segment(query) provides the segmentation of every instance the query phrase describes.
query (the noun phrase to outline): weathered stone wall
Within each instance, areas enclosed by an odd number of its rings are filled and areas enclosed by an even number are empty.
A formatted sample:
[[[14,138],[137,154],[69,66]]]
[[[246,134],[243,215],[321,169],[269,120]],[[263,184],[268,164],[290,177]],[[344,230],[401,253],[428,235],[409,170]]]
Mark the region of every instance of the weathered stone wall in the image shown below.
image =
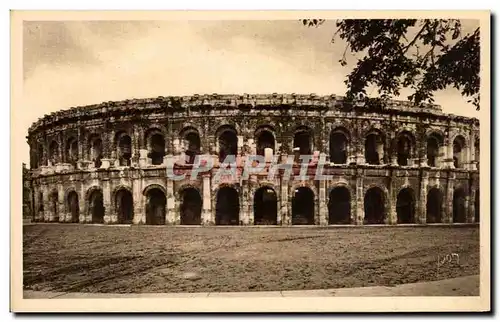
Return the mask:
[[[384,195],[384,224],[397,224],[396,203],[398,193],[406,187],[412,191],[415,202],[415,223],[426,223],[427,192],[436,187],[441,191],[443,208],[442,222],[453,223],[453,193],[458,187],[465,191],[466,222],[475,222],[475,197],[479,187],[478,170],[479,122],[475,119],[443,114],[437,106],[417,108],[403,102],[393,102],[385,110],[374,111],[361,106],[345,111],[340,97],[333,96],[323,97],[299,95],[274,95],[238,96],[206,95],[111,102],[89,107],[79,107],[49,115],[35,123],[29,130],[30,158],[35,215],[38,221],[75,221],[70,212],[67,195],[74,190],[78,196],[79,212],[78,221],[84,223],[93,222],[88,199],[94,190],[102,191],[104,210],[104,223],[116,223],[120,221],[117,214],[116,195],[123,188],[133,195],[133,224],[146,224],[146,192],[155,186],[165,194],[165,224],[180,224],[181,192],[186,188],[196,188],[202,199],[201,224],[215,225],[217,193],[222,186],[235,187],[239,197],[239,224],[254,225],[253,199],[258,187],[271,187],[277,194],[277,225],[291,225],[292,201],[296,188],[303,186],[310,188],[314,195],[314,224],[328,225],[328,201],[331,190],[338,186],[346,187],[350,193],[350,224],[364,224],[364,196],[371,187],[379,187]],[[218,167],[219,137],[223,128],[232,128],[237,136],[237,151],[239,160],[243,165],[246,155],[256,154],[259,129],[268,130],[274,137],[274,155],[293,155],[294,134],[305,129],[310,133],[312,153],[330,159],[330,133],[341,130],[346,136],[346,162],[342,164],[327,163],[322,173],[332,175],[332,179],[325,181],[306,180],[302,181],[288,180],[280,175],[269,181],[266,172],[252,175],[247,179],[214,181],[214,177]],[[167,178],[167,169],[175,168],[183,173],[190,170],[189,164],[174,165],[174,159],[187,152],[187,144],[184,139],[187,132],[198,134],[200,142],[197,153],[211,155],[216,167],[195,180],[174,181]],[[379,150],[380,164],[367,164],[365,146],[367,136],[375,132],[381,143]],[[155,165],[152,159],[152,137],[159,133],[164,140],[163,160]],[[409,137],[410,147],[407,166],[398,164],[398,140],[403,136]],[[433,167],[428,164],[427,143],[430,136],[435,136],[439,143],[438,161]],[[127,165],[120,164],[121,140],[124,135],[130,138],[130,161]],[[101,139],[100,164],[94,160],[96,138]],[[454,147],[455,142],[461,142],[461,151],[457,157]],[[454,157],[460,158],[460,168],[454,166]]]

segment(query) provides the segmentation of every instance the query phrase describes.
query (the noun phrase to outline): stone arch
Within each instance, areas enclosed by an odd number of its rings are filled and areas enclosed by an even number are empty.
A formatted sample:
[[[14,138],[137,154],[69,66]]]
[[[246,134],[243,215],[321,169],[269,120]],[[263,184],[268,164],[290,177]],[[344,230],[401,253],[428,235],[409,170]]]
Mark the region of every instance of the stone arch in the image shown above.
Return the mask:
[[[217,190],[215,196],[216,201],[215,204],[215,215],[216,225],[239,225],[239,219],[240,203],[238,190],[231,185],[221,185]]]
[[[265,149],[272,149],[272,155],[274,155],[276,151],[276,133],[275,129],[271,126],[267,125],[261,125],[255,130],[254,134],[256,146],[256,154],[258,155],[265,156]]]
[[[442,221],[443,199],[443,195],[441,191],[438,187],[432,187],[428,192],[427,196],[426,211],[426,223],[441,223]]]
[[[328,222],[330,224],[351,224],[351,196],[350,189],[345,185],[336,185],[329,191],[328,198],[328,213],[329,217]]]
[[[396,207],[397,219],[397,223],[407,224],[410,223],[415,223],[415,204],[416,204],[414,191],[409,187],[403,187],[399,192],[397,196]]]
[[[66,200],[66,207],[67,211],[71,216],[71,222],[74,223],[78,223],[79,221],[80,212],[79,203],[79,197],[77,192],[73,189],[72,189],[67,192],[65,200]]]
[[[312,155],[314,148],[314,135],[311,127],[305,125],[301,125],[296,127],[293,133],[293,145],[294,153],[298,153],[300,155]]]
[[[179,208],[180,218],[180,225],[201,225],[202,219],[201,221],[202,208],[203,204],[202,195],[199,190],[199,189],[192,185],[186,184],[181,187],[178,191]]]
[[[466,221],[466,193],[464,188],[462,187],[458,187],[454,190],[453,195],[453,223],[465,223]]]
[[[53,165],[54,165],[60,162],[59,153],[60,153],[59,150],[60,149],[59,144],[56,140],[52,140],[49,146],[49,158],[52,164]]]
[[[385,148],[385,136],[382,131],[376,128],[372,128],[367,131],[364,137],[365,143],[365,159],[366,163],[376,165],[382,164],[386,163]]]
[[[467,160],[466,156],[467,150],[467,142],[464,136],[460,134],[456,134],[452,142],[453,146],[453,157],[454,167],[457,168],[463,168],[465,163]]]
[[[161,128],[155,127],[150,127],[145,133],[145,138],[146,146],[148,153],[148,158],[150,158],[153,165],[162,165],[165,154],[166,145],[166,141],[164,133]]]
[[[164,187],[160,185],[156,184],[151,184],[146,187],[143,191],[145,198],[146,225],[164,225],[166,221],[165,222],[166,208],[166,191]]]
[[[67,139],[66,143],[65,156],[66,162],[71,164],[76,167],[77,162],[79,157],[78,148],[78,141],[76,137],[72,136]]]
[[[405,129],[398,132],[395,138],[395,144],[394,146],[398,165],[405,166],[410,165],[411,159],[415,157],[416,153],[416,141],[415,137],[413,133]]]
[[[93,186],[87,190],[86,197],[88,208],[88,214],[90,215],[92,223],[104,223],[104,216],[105,212],[103,192],[101,188],[97,186]]]
[[[257,188],[253,194],[253,201],[254,225],[276,225],[278,216],[278,199],[276,191],[272,186],[268,185],[264,185]]]
[[[222,132],[226,130],[229,130],[233,131],[238,135],[242,132],[240,124],[238,122],[234,122],[234,120],[230,118],[221,117],[214,120],[214,123],[210,124],[209,131],[209,135],[214,135],[215,137],[219,137]]]
[[[130,187],[122,185],[118,185],[114,190],[112,194],[113,198],[114,211],[117,217],[118,223],[125,224],[129,224],[133,223],[134,213],[134,202],[132,189]]]
[[[292,225],[314,225],[315,221],[315,203],[316,197],[314,192],[308,185],[303,185],[293,189],[292,198]]]
[[[58,191],[54,189],[50,192],[49,197],[50,210],[53,216],[53,221],[58,222],[60,214],[59,213],[59,198]]]
[[[218,128],[216,132],[218,153],[219,157],[219,162],[223,162],[227,156],[232,155],[236,157],[238,153],[238,133],[234,127],[230,125],[223,125]]]
[[[364,214],[365,212],[364,221],[364,225],[373,224],[383,224],[385,223],[387,208],[387,194],[385,190],[377,185],[372,185],[365,191],[364,198]]]
[[[186,163],[193,164],[197,155],[201,154],[201,145],[200,132],[196,127],[192,126],[185,126],[179,133],[179,137],[183,140],[181,146],[183,150],[187,157]]]
[[[97,133],[93,133],[88,136],[87,140],[88,144],[88,149],[87,154],[88,160],[92,161],[94,163],[94,167],[98,168],[100,167],[102,163],[103,153],[103,143],[101,137],[101,135]]]
[[[350,140],[350,134],[348,130],[343,127],[336,127],[330,131],[329,142],[330,162],[337,164],[343,164],[347,163],[348,152],[349,148]]]
[[[128,132],[124,131],[118,131],[115,136],[116,156],[118,158],[120,166],[131,166],[132,150],[132,139]]]

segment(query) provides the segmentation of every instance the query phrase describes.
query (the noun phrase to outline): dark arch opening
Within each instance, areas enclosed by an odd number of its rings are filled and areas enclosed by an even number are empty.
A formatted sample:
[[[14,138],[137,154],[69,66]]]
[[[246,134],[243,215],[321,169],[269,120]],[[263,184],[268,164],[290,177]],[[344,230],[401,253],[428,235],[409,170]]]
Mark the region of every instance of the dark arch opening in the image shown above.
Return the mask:
[[[101,190],[94,190],[91,194],[89,200],[89,211],[91,215],[92,221],[94,223],[103,223],[104,221],[104,214],[103,195]]]
[[[294,149],[298,148],[298,153],[301,155],[311,155],[312,153],[312,136],[309,130],[303,129],[301,129],[295,133],[293,145],[294,145]]]
[[[265,156],[265,149],[268,148],[272,149],[274,154],[275,144],[275,140],[274,136],[270,131],[266,130],[261,130],[257,135],[257,146],[256,151],[257,155]]]
[[[41,213],[39,212],[43,213],[44,211],[44,207],[43,192],[39,192],[38,203],[38,212]]]
[[[439,152],[440,142],[435,136],[430,136],[427,140],[427,162],[428,166],[432,167],[436,167],[439,156]]]
[[[74,223],[78,223],[79,221],[80,210],[79,207],[79,199],[78,194],[74,191],[72,191],[68,194],[67,199],[67,206],[69,211],[71,215],[71,222]]]
[[[397,218],[397,222],[402,224],[413,223],[415,222],[415,202],[413,192],[410,188],[404,188],[398,193],[396,206]]]
[[[477,190],[475,196],[474,206],[475,216],[475,222],[478,223],[480,222],[480,199],[479,190]]]
[[[53,216],[53,221],[58,222],[59,220],[59,209],[58,205],[59,205],[58,197],[58,193],[59,192],[55,191],[50,194],[50,201],[51,209]]]
[[[121,189],[116,192],[115,199],[115,207],[118,220],[118,223],[127,224],[131,224],[133,221],[134,212],[133,199],[132,193],[126,189]]]
[[[88,149],[88,154],[89,160],[93,161],[94,163],[94,167],[98,168],[101,166],[102,162],[101,162],[103,155],[102,141],[99,137],[95,136],[94,136],[89,139],[90,143]]]
[[[464,162],[464,156],[465,140],[462,136],[458,136],[454,139],[453,146],[453,155],[454,167],[457,168],[463,168]]]
[[[49,147],[50,157],[50,158],[52,165],[59,163],[59,145],[56,141],[52,141]]]
[[[441,216],[442,214],[442,194],[438,188],[432,188],[428,193],[427,197],[426,212],[426,223],[440,223],[442,220]]]
[[[343,164],[347,163],[347,151],[348,141],[346,136],[344,133],[336,131],[331,133],[330,138],[330,162],[337,164]]]
[[[132,145],[130,136],[123,134],[119,135],[117,150],[118,148],[117,155],[118,153],[119,165],[122,166],[130,166],[131,164],[132,149],[131,145]]]
[[[466,221],[465,200],[465,193],[463,189],[459,188],[458,188],[454,190],[453,197],[453,222],[456,223],[465,223]]]
[[[163,163],[163,159],[165,155],[165,140],[162,134],[160,133],[155,133],[150,137],[149,152],[149,158],[151,158],[151,163],[154,165],[160,165]]]
[[[273,188],[267,187],[261,187],[255,192],[254,197],[254,225],[277,225],[277,198],[276,193]]]
[[[409,138],[407,134],[401,134],[397,141],[397,159],[398,165],[404,166],[408,166],[409,164],[409,160],[411,156],[412,148],[412,142],[410,138]]]
[[[306,187],[300,187],[295,190],[294,195],[292,199],[292,225],[314,225],[314,193],[310,188]]]
[[[366,163],[375,165],[379,165],[383,161],[384,153],[383,148],[384,150],[384,145],[382,139],[380,135],[376,133],[371,133],[366,137],[365,142],[365,159]]]
[[[350,195],[349,190],[345,187],[337,187],[332,189],[329,195],[328,209],[329,215],[329,224],[349,224],[351,221],[351,214]]]
[[[364,199],[364,210],[365,214],[364,219],[364,224],[384,224],[385,214],[385,200],[383,191],[379,187],[374,187],[367,190]]]
[[[37,163],[37,167],[39,167],[43,165],[47,165],[47,161],[45,157],[44,159],[44,148],[42,144],[39,144],[38,147],[38,154],[36,157]]]
[[[239,225],[239,198],[238,193],[235,188],[229,187],[221,187],[217,193],[216,206],[216,225]]]
[[[236,159],[238,148],[237,144],[238,140],[236,132],[234,129],[227,128],[220,134],[219,139],[219,161],[222,162],[226,159],[227,156],[234,156]]]
[[[66,162],[71,164],[75,167],[78,160],[78,141],[74,138],[70,138],[67,142],[65,154]]]
[[[180,194],[181,200],[180,210],[181,224],[184,225],[201,225],[202,199],[198,190],[194,188],[187,188],[182,190]]]
[[[187,157],[187,160],[186,160],[188,164],[193,164],[197,155],[200,154],[201,144],[200,138],[198,133],[196,132],[190,132],[185,135],[185,143],[187,148],[185,152]]]
[[[166,197],[164,193],[161,189],[157,188],[152,188],[147,192],[146,197],[146,225],[165,225],[166,205]]]

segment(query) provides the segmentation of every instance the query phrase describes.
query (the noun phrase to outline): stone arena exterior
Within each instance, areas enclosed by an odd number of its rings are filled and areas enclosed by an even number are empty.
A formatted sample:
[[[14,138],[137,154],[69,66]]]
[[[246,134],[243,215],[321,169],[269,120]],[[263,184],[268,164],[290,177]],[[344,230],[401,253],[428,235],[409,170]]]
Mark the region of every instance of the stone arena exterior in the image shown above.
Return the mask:
[[[408,102],[392,101],[379,109],[358,105],[347,107],[342,97],[292,94],[240,95],[212,95],[165,97],[108,102],[56,112],[41,118],[30,127],[27,138],[30,148],[30,175],[32,194],[33,221],[118,224],[195,225],[339,225],[461,223],[479,222],[479,123],[477,119],[445,114],[436,104],[418,108]],[[249,177],[213,179],[223,157],[236,154],[239,171],[248,155],[263,155],[268,162],[273,155],[282,161],[288,156],[310,154],[327,160],[322,172],[332,177],[327,180],[304,179],[296,180],[285,177],[282,170],[271,180],[268,176],[269,166]],[[195,179],[173,180],[167,176],[167,171],[190,174],[196,155],[209,155],[215,167],[202,173]],[[308,173],[315,173],[319,164],[313,160],[307,166]],[[301,165],[297,163],[292,168],[294,175],[300,171]]]

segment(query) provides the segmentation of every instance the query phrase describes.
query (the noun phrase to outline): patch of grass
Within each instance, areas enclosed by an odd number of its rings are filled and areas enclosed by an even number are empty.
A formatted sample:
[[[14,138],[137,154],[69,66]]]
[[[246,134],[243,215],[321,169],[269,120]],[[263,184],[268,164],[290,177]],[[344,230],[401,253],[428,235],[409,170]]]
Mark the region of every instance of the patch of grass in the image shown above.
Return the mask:
[[[78,225],[41,224],[24,226],[23,243],[24,289],[47,291],[131,293],[136,292],[260,291],[352,287],[380,285],[392,285],[479,274],[479,228],[475,226],[383,227],[360,227],[329,229],[318,227],[286,228],[252,227],[169,227],[133,226],[129,227]],[[456,252],[460,257],[459,265],[445,264],[437,271],[437,256],[442,256]],[[192,272],[200,277],[193,280],[182,278],[183,274]]]

